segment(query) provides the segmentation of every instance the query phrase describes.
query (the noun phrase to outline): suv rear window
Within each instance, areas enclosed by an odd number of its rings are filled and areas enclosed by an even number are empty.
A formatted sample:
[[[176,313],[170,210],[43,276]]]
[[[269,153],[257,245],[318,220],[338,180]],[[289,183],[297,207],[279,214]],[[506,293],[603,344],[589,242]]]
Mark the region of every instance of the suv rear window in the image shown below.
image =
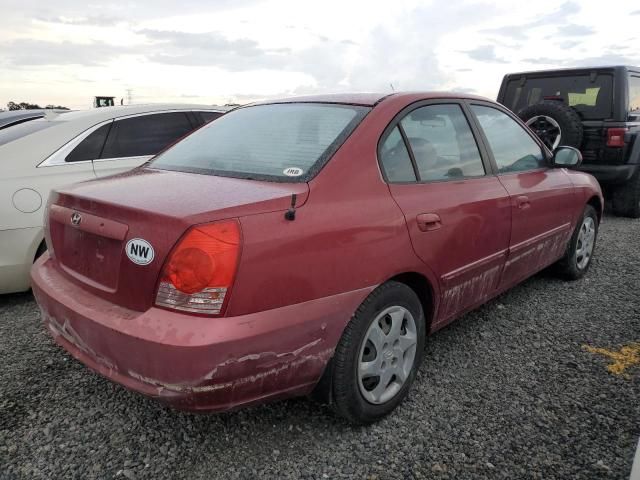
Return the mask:
[[[527,78],[523,85],[521,79],[512,79],[507,84],[504,105],[516,113],[524,108],[547,99],[560,99],[566,104],[572,107],[580,114],[583,119],[606,119],[612,116],[612,90],[613,79],[612,75],[604,74],[597,75],[593,81],[590,75],[583,75],[563,76],[540,78]]]
[[[206,174],[281,181],[305,181],[315,175],[369,111],[367,107],[337,104],[305,103],[259,105],[241,108],[224,115],[189,136],[164,152],[151,162],[150,166],[154,168]]]

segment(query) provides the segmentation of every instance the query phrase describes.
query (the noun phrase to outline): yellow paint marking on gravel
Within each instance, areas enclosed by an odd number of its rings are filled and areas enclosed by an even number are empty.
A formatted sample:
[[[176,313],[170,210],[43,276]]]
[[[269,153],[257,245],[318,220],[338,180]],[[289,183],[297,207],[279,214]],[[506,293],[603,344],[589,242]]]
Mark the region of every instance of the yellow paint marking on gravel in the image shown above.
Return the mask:
[[[607,366],[607,370],[611,373],[629,378],[629,375],[624,371],[640,364],[640,343],[632,343],[621,347],[619,351],[610,350],[603,348],[594,347],[587,345],[583,345],[582,348],[589,352],[609,357],[614,362]]]

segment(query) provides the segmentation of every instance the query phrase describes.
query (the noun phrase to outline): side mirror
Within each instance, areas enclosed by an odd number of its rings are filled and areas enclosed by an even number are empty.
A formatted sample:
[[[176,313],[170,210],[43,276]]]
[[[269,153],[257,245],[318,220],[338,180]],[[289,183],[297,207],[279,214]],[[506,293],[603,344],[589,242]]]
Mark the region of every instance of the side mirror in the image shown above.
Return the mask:
[[[565,168],[571,168],[578,167],[582,162],[582,156],[581,152],[577,149],[573,147],[567,146],[559,146],[554,150],[552,160],[552,164],[554,167]]]

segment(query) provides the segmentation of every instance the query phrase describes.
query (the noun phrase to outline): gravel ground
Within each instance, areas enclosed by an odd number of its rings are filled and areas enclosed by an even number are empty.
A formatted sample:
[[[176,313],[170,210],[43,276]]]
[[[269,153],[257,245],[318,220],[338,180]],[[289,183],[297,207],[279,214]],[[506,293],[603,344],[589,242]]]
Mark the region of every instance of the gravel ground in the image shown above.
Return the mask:
[[[375,426],[356,429],[341,422],[325,408],[303,398],[221,415],[195,415],[174,411],[100,378],[57,348],[42,327],[31,294],[0,296],[0,478],[16,479],[99,478],[357,478],[380,479],[411,478],[499,479],[556,478],[628,479],[640,426],[640,368],[634,368],[627,379],[607,372],[607,358],[583,350],[583,344],[614,349],[640,339],[640,249],[640,221],[606,217],[592,270],[584,280],[570,284],[559,281],[546,271],[434,335],[428,344],[425,361],[409,399],[392,415]]]

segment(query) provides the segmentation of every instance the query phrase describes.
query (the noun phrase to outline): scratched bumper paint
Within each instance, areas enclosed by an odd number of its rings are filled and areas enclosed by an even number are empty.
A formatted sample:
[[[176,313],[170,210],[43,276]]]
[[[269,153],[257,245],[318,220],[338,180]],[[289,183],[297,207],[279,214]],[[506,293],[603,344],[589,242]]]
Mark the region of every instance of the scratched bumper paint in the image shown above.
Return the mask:
[[[139,312],[116,306],[72,284],[61,272],[53,267],[46,254],[34,266],[32,273],[33,290],[41,310],[44,323],[56,342],[84,364],[111,380],[140,393],[158,398],[180,408],[192,410],[225,410],[271,399],[309,394],[319,379],[351,314],[372,289],[365,289],[239,317],[215,318],[197,317],[155,308]]]

